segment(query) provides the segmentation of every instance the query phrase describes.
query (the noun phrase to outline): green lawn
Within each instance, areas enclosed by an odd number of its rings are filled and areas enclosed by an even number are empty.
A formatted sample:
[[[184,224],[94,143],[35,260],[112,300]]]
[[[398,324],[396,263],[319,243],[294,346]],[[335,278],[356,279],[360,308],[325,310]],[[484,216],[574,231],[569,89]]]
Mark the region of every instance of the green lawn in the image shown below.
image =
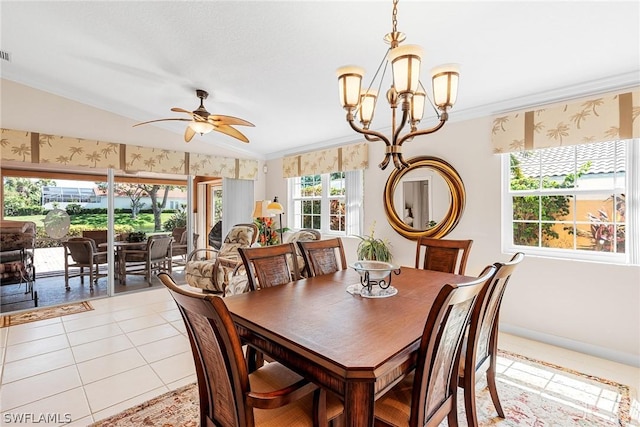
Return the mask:
[[[153,214],[147,213],[141,213],[135,220],[131,218],[131,214],[115,214],[114,223],[117,225],[130,225],[135,231],[154,232],[154,223]],[[84,225],[99,229],[103,229],[107,227],[107,214],[80,214],[70,216],[71,225]],[[27,221],[31,221],[36,223],[36,227],[43,228],[43,223],[44,215],[34,215],[30,216],[4,217],[8,220]],[[161,216],[161,222],[164,224],[174,213],[163,213]]]

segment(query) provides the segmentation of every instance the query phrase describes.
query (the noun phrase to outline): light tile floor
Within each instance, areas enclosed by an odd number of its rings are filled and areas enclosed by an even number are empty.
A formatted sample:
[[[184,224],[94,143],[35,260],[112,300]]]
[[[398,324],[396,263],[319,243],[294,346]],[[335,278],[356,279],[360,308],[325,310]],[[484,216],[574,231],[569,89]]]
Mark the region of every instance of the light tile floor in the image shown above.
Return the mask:
[[[0,425],[60,425],[83,426],[112,415],[171,390],[195,381],[195,372],[186,331],[174,302],[164,288],[151,290],[92,301],[93,311],[0,329],[0,360],[2,367],[0,398]],[[640,369],[603,360],[509,335],[501,334],[500,348],[627,384],[634,388],[635,406],[637,411],[637,391],[640,384]],[[23,423],[7,422],[10,417],[28,414],[56,417],[60,422],[44,423]]]

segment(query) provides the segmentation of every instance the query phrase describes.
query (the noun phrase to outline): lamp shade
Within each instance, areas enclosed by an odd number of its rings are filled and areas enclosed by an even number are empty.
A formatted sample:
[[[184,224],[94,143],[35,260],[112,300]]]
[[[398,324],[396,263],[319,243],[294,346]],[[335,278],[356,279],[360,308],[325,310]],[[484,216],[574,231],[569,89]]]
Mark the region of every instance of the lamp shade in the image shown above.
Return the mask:
[[[273,201],[268,204],[267,208],[267,212],[272,215],[284,213],[284,209],[283,205],[276,201]]]
[[[197,133],[204,134],[208,133],[212,131],[214,127],[213,124],[210,123],[206,121],[194,121],[196,120],[189,122],[189,127],[194,131]]]
[[[456,64],[445,64],[440,66],[436,67],[431,70],[432,78],[434,103],[441,109],[445,109],[451,107],[455,104],[457,96],[459,76],[459,66]]]
[[[364,125],[368,125],[372,121],[375,109],[376,102],[377,96],[377,91],[373,89],[368,90],[363,92],[360,96],[359,121]]]
[[[411,101],[411,119],[414,124],[418,122],[422,119],[424,112],[424,108],[426,97],[426,93],[421,90],[417,90],[413,95]]]
[[[349,110],[353,109],[357,106],[360,99],[361,87],[361,81],[365,71],[361,67],[353,66],[346,66],[338,69],[336,73],[338,76],[339,91],[340,101],[344,109]]]
[[[264,202],[266,201],[256,201],[255,204],[254,210],[252,216],[254,218],[263,218],[269,216],[271,216],[266,212],[266,208],[264,206]]]
[[[423,55],[423,51],[421,47],[416,45],[403,45],[392,49],[389,54],[389,60],[392,64],[393,78],[393,83],[395,88],[399,95],[411,92],[412,94],[417,90],[419,82],[421,59]]]

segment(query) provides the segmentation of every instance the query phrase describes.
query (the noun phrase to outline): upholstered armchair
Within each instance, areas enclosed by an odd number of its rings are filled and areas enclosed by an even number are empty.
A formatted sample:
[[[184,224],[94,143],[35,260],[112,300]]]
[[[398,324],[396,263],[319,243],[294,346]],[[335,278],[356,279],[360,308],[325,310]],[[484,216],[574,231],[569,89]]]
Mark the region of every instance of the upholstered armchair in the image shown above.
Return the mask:
[[[220,250],[210,248],[193,250],[188,256],[185,269],[185,281],[191,286],[207,291],[218,293],[223,293],[228,283],[229,277],[237,266],[243,264],[238,251],[239,247],[249,247],[255,242],[258,232],[256,224],[236,224],[229,231],[222,244]]]

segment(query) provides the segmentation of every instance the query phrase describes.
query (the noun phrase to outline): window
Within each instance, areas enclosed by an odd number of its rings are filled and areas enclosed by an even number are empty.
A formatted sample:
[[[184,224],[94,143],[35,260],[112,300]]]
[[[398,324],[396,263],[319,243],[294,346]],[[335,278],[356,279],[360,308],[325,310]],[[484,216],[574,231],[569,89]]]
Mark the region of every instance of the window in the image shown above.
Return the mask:
[[[633,171],[637,169],[637,149],[635,141],[612,141],[597,143],[518,152],[503,155],[503,169],[504,219],[503,245],[507,251],[520,250],[530,254],[624,263],[635,258],[629,252],[633,245],[630,239],[637,238],[637,234],[628,232],[629,218],[638,212],[630,212],[626,197],[633,185]]]
[[[289,206],[293,207],[289,220],[289,227],[294,229],[311,228],[318,230],[323,233],[344,235],[360,233],[360,209],[362,205],[362,171],[352,171],[303,176],[289,179]]]

